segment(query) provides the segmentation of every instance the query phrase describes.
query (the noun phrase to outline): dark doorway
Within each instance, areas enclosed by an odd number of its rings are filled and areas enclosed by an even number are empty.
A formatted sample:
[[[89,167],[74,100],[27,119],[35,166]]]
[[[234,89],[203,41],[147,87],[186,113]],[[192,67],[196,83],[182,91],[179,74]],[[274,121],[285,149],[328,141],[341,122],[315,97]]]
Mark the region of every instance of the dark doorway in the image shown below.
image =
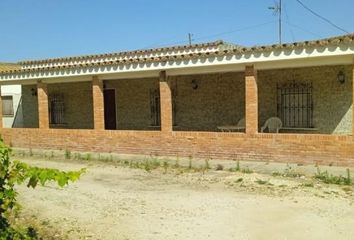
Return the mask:
[[[105,125],[105,129],[111,129],[109,130],[116,129],[116,109],[115,94],[115,90],[113,89],[105,89],[104,92],[104,109]]]

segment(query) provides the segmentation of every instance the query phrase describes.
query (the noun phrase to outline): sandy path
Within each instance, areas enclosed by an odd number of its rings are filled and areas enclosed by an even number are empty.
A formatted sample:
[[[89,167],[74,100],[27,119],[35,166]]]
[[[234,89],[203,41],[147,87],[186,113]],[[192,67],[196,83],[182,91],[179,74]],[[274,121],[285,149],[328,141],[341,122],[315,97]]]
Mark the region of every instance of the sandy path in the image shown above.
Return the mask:
[[[336,186],[329,188],[322,186],[317,189],[298,188],[292,187],[299,183],[291,179],[272,179],[274,186],[259,186],[254,180],[265,176],[254,174],[238,175],[234,173],[213,171],[204,175],[200,173],[166,174],[156,171],[149,173],[142,170],[119,167],[106,164],[69,162],[41,161],[28,160],[33,164],[64,169],[78,169],[86,166],[89,171],[80,181],[62,189],[52,186],[39,188],[35,190],[20,187],[20,200],[24,207],[24,212],[38,215],[41,220],[50,219],[51,223],[69,232],[71,239],[108,239],[153,240],[198,239],[226,240],[234,239],[354,239],[354,214],[353,197]],[[234,183],[241,175],[244,179],[245,187]],[[279,187],[284,184],[289,187]]]

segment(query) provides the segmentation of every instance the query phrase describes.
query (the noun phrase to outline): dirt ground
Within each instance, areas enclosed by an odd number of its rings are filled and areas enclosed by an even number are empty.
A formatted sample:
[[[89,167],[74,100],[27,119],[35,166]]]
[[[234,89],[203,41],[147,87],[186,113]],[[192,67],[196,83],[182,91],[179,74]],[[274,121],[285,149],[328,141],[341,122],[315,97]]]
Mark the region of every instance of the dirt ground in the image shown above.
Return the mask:
[[[23,207],[22,214],[36,216],[42,224],[60,230],[62,235],[56,236],[59,240],[65,235],[70,239],[161,240],[181,240],[191,239],[195,240],[262,239],[354,239],[354,188],[320,183],[309,176],[294,177],[273,176],[269,174],[232,172],[210,170],[206,172],[168,169],[166,174],[163,168],[153,170],[149,172],[115,164],[93,161],[57,160],[40,160],[32,158],[21,159],[33,165],[70,170],[77,170],[83,167],[87,168],[87,172],[79,181],[61,189],[52,185],[34,190],[22,186],[18,187],[20,193],[19,200]]]

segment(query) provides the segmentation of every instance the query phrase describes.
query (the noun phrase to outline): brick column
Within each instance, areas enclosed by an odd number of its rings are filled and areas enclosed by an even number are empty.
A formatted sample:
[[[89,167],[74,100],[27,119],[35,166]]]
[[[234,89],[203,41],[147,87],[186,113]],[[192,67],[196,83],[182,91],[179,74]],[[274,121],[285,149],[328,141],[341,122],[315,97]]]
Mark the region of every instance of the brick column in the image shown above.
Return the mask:
[[[161,115],[160,113],[161,119],[161,131],[165,133],[173,132],[172,131],[172,124],[173,126],[172,119],[172,98],[171,89],[165,71],[161,71],[159,75],[159,81],[160,97],[160,101]]]
[[[104,118],[104,100],[103,85],[103,81],[99,80],[97,76],[92,77],[92,89],[93,103],[94,129],[97,130],[103,130],[105,129]]]
[[[245,106],[246,133],[249,134],[256,134],[258,131],[258,99],[257,78],[257,72],[254,67],[253,65],[249,66],[246,66],[245,71],[245,100],[246,108]]]
[[[39,81],[37,84],[38,107],[38,109],[39,129],[48,129],[49,127],[49,116],[48,99],[48,95],[47,84]]]

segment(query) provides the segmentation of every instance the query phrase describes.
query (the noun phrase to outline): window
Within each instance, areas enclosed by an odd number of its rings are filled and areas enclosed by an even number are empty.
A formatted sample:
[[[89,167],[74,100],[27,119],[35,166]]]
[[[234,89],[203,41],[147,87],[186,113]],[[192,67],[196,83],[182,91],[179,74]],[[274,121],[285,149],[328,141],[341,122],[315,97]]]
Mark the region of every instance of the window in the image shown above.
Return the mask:
[[[154,126],[160,126],[161,122],[160,121],[161,117],[160,116],[161,109],[160,108],[160,98],[159,89],[154,89],[156,90],[150,90],[150,98],[151,118],[151,125]],[[172,111],[173,117],[172,115],[173,122],[173,126],[176,126],[176,113],[177,115],[176,99],[177,93],[176,88],[172,88],[171,90],[172,98]]]
[[[63,94],[52,94],[50,95],[49,96],[49,114],[50,124],[64,124],[64,98]]]
[[[160,98],[159,89],[152,89],[154,90],[150,90],[150,102],[151,120],[151,125],[154,126],[160,126]]]
[[[13,96],[3,96],[1,97],[2,101],[2,115],[5,116],[12,116],[14,115],[13,102]]]
[[[277,85],[277,106],[278,116],[282,121],[283,127],[300,128],[313,128],[313,113],[312,90],[312,83],[301,83],[291,82],[293,83],[282,85]]]

